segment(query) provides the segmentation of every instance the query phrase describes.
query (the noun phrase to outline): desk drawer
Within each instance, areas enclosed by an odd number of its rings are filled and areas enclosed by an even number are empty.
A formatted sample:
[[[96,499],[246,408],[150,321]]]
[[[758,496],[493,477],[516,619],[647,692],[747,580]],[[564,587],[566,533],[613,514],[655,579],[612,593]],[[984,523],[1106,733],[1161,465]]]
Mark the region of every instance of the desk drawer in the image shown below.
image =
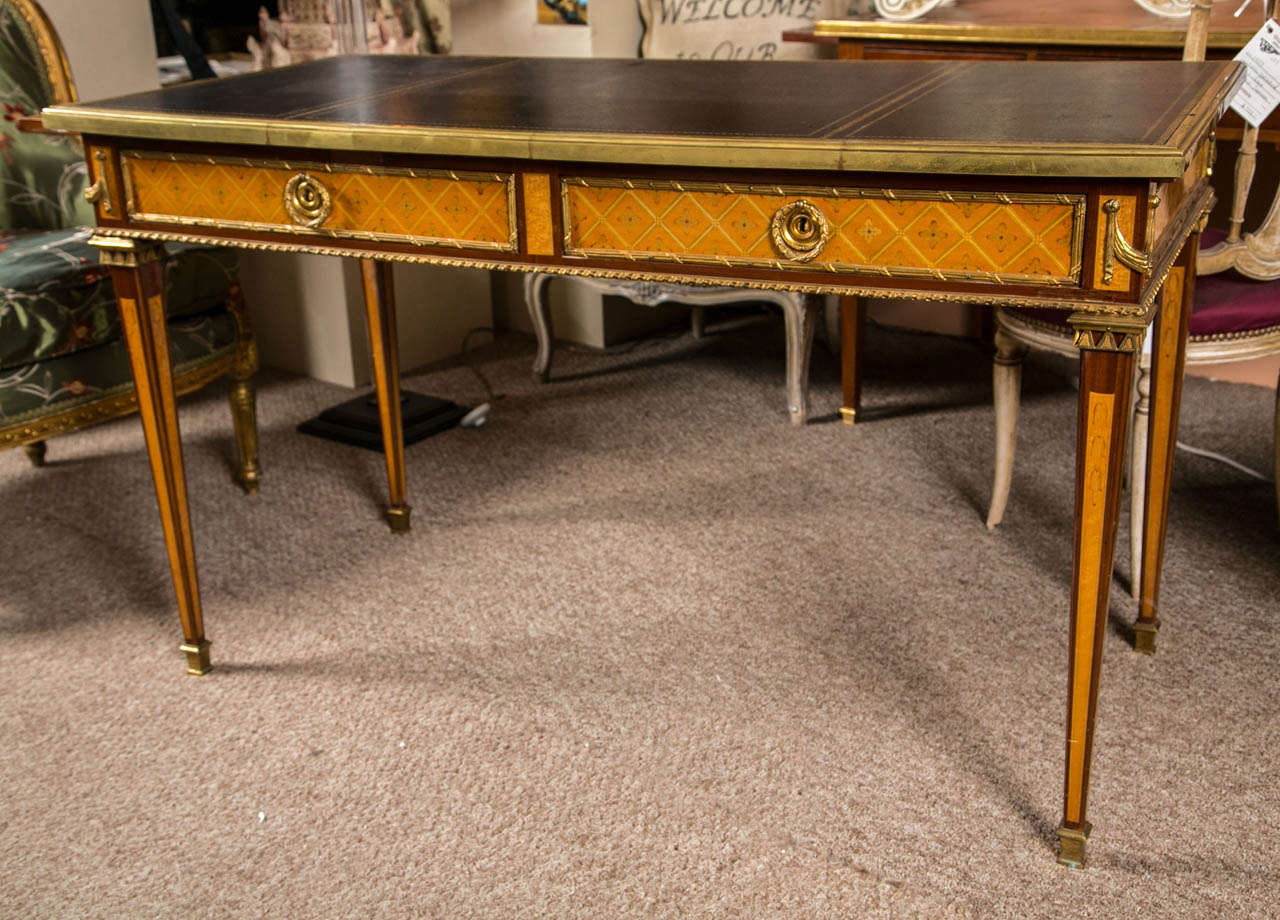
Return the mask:
[[[565,177],[561,182],[565,255],[644,262],[682,262],[875,275],[1045,285],[1080,284],[1085,217],[1084,195],[801,187],[579,177]]]
[[[154,223],[312,235],[491,251],[514,252],[517,248],[513,175],[402,168],[367,168],[332,164],[271,160],[259,161],[126,150],[120,157],[129,219]]]

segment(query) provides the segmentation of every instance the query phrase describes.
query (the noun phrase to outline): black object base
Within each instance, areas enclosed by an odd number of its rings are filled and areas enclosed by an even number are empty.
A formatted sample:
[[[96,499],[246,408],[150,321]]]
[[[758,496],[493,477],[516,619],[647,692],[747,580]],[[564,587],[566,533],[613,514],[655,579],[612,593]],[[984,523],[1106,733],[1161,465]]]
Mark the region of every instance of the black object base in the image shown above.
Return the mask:
[[[297,427],[300,432],[376,451],[383,452],[382,434],[376,395],[369,393],[324,410],[316,417],[303,422]],[[410,445],[427,437],[455,426],[469,410],[450,401],[409,391],[401,391],[401,410],[405,446]]]

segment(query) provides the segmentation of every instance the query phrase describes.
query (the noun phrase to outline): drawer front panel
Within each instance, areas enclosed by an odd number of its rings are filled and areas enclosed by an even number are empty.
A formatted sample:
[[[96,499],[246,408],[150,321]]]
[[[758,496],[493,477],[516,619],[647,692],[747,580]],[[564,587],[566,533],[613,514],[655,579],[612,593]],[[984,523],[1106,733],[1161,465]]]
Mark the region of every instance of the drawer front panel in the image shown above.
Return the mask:
[[[660,262],[668,261],[957,280],[1078,286],[1081,275],[1085,205],[1084,195],[790,187],[573,177],[561,180],[565,255]],[[797,255],[794,236],[798,227],[802,250],[808,233],[807,249]],[[815,229],[797,210],[802,211],[821,227]]]
[[[182,225],[273,231],[514,253],[517,248],[513,175],[392,168],[363,168],[314,163],[203,157],[130,151],[121,155],[128,214],[133,220]]]

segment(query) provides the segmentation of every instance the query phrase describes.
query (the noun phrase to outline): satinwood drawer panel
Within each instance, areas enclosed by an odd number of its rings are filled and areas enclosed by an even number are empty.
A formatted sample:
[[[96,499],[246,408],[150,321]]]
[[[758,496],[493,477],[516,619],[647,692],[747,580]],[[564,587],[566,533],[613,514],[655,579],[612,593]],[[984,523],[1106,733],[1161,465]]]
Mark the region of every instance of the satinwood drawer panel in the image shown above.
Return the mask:
[[[565,255],[635,261],[684,262],[960,280],[1047,285],[1080,284],[1085,214],[1084,195],[770,186],[565,176],[560,182]]]
[[[494,251],[514,252],[517,248],[513,174],[398,168],[373,168],[276,160],[253,160],[128,151],[120,156],[129,218],[133,220],[181,225],[272,231]]]

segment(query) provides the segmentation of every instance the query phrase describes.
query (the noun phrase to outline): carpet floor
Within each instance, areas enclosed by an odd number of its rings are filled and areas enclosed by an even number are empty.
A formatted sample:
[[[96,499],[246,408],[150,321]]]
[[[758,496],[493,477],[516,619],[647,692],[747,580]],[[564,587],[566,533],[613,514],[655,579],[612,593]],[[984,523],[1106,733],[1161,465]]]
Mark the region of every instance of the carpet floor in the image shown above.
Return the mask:
[[[1067,871],[1053,861],[1062,790],[1075,404],[1070,378],[1043,358],[1028,365],[1013,499],[997,533],[982,528],[993,454],[989,356],[972,342],[872,328],[866,368],[866,424],[838,424],[839,369],[820,344],[814,349],[812,422],[796,430],[785,419],[781,322],[766,317],[697,339],[672,335],[620,353],[559,352],[549,385],[531,380],[532,343],[506,339],[472,354],[489,387],[461,361],[407,378],[405,388],[493,408],[485,428],[444,432],[407,450],[413,532],[393,536],[379,516],[386,483],[381,455],[297,434],[296,424],[351,394],[339,387],[267,372],[259,383],[263,491],[247,498],[232,484],[226,391],[213,387],[183,401],[182,423],[201,585],[215,671],[203,679],[184,676],[173,595],[139,423],[133,417],[51,441],[47,468],[32,469],[20,450],[0,454],[0,916],[18,918],[302,917],[307,918],[1260,918],[1280,915],[1280,538],[1272,485],[1210,460],[1179,453],[1173,491],[1158,655],[1138,656],[1128,644],[1127,524],[1121,523],[1091,791],[1090,869]],[[1259,387],[1187,380],[1180,438],[1269,473],[1274,392]]]

